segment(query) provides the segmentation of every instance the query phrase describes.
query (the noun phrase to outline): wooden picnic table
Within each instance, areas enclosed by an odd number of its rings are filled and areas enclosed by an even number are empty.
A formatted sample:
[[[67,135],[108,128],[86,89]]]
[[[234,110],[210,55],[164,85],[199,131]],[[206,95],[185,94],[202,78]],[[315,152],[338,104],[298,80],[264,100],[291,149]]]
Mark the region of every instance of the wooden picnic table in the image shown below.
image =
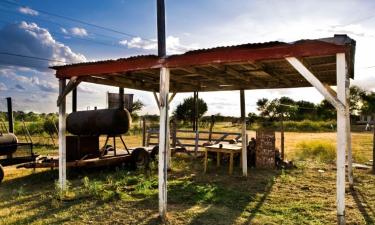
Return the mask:
[[[214,144],[216,145],[206,146],[205,149],[204,170],[205,174],[207,170],[208,160],[208,152],[216,152],[217,154],[217,167],[221,166],[220,165],[221,153],[230,155],[229,170],[229,174],[230,176],[233,172],[233,162],[234,154],[240,154],[241,159],[242,157],[242,145],[240,144],[222,144],[222,147],[220,147],[220,144]],[[242,168],[242,158],[240,162]]]

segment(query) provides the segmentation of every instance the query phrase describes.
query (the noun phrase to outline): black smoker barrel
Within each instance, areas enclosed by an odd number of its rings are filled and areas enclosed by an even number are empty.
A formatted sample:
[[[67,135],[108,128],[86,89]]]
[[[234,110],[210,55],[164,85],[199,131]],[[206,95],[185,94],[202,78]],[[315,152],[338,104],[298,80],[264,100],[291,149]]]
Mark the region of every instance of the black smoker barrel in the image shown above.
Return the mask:
[[[82,111],[71,113],[67,118],[66,124],[67,131],[75,135],[116,135],[123,134],[127,133],[130,127],[131,123],[131,117],[129,112],[125,109],[104,109],[100,110],[96,110]]]
[[[74,112],[67,117],[66,125],[67,131],[76,136],[66,136],[67,146],[67,161],[79,160],[83,158],[93,158],[98,157],[102,154],[99,149],[99,135],[119,135],[127,133],[130,128],[131,122],[131,117],[129,112],[125,109],[104,109],[100,110],[94,110]]]
[[[0,133],[0,156],[6,155],[10,155],[14,153],[17,149],[17,145],[18,141],[17,137],[13,133],[9,133],[5,134],[6,133]]]

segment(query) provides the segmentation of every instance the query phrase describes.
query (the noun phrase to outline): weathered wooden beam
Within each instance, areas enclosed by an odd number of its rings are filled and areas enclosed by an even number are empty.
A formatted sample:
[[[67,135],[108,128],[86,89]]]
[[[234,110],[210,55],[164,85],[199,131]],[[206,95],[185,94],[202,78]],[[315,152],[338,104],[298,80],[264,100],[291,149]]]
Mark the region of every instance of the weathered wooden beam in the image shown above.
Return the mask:
[[[168,130],[169,124],[168,108],[169,108],[168,100],[169,90],[169,70],[166,68],[161,68],[160,75],[160,124],[159,133],[160,131],[159,140],[159,150],[158,173],[158,181],[159,187],[158,185],[159,195],[159,211],[160,217],[164,220],[166,219],[167,203],[167,180],[168,158],[168,152],[170,151]]]
[[[77,87],[82,80],[82,78],[74,77],[73,76],[65,87],[62,93],[59,94],[57,101],[57,105],[58,107],[61,103],[63,98],[65,98],[71,91]]]
[[[153,92],[153,95],[157,105],[160,111],[161,105],[159,99],[159,97],[158,97],[156,92]]]
[[[174,92],[169,98],[168,103],[171,103],[176,95],[177,93],[178,92]]]
[[[66,188],[66,105],[65,96],[63,95],[64,91],[66,88],[66,80],[64,79],[60,79],[59,82],[59,90],[60,96],[63,96],[59,105],[59,138],[59,182],[58,180],[59,184],[60,191],[64,191]]]
[[[336,109],[341,111],[345,111],[345,105],[337,98],[331,95],[331,94],[317,78],[295,57],[287,57],[286,59],[304,78],[320,92]]]

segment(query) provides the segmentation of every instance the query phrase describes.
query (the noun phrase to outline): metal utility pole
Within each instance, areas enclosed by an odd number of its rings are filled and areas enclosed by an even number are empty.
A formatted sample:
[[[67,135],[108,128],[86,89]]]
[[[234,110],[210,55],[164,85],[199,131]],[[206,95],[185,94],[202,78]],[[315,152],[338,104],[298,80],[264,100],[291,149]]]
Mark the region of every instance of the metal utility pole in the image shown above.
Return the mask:
[[[163,0],[157,0],[157,25],[158,45],[158,56],[161,57],[165,57],[166,55],[166,37],[165,18],[165,1]]]
[[[14,133],[14,129],[13,116],[12,101],[11,97],[7,97],[6,100],[7,98],[7,106],[8,114],[9,130],[8,128],[9,133]]]
[[[72,91],[72,112],[76,112],[77,110],[77,88],[74,88]]]

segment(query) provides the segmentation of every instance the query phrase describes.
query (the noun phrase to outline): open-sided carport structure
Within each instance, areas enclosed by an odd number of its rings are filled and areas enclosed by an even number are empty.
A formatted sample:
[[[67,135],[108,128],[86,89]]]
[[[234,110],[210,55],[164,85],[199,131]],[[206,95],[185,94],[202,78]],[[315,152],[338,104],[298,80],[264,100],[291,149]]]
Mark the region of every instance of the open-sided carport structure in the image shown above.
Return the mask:
[[[291,43],[275,42],[248,44],[191,51],[184,54],[161,57],[152,55],[131,57],[120,59],[52,67],[56,70],[56,76],[60,81],[60,95],[58,100],[59,110],[59,154],[60,158],[59,171],[59,183],[64,189],[66,176],[65,157],[65,96],[81,82],[87,82],[160,93],[158,101],[160,108],[159,173],[159,208],[161,216],[165,217],[167,202],[167,166],[169,146],[168,128],[169,124],[168,113],[169,93],[219,91],[239,91],[241,100],[242,134],[244,140],[246,136],[245,107],[245,98],[244,91],[251,89],[295,88],[300,87],[315,87],[337,110],[337,212],[339,224],[345,223],[345,170],[346,152],[348,163],[348,178],[351,186],[353,182],[351,164],[351,144],[348,100],[350,79],[354,76],[355,41],[344,35],[335,35],[334,37],[311,40],[302,40]],[[242,145],[243,165],[247,165],[246,145]],[[243,167],[243,175],[247,176],[247,167]],[[329,86],[337,86],[336,92]],[[66,79],[70,80],[66,86]]]

